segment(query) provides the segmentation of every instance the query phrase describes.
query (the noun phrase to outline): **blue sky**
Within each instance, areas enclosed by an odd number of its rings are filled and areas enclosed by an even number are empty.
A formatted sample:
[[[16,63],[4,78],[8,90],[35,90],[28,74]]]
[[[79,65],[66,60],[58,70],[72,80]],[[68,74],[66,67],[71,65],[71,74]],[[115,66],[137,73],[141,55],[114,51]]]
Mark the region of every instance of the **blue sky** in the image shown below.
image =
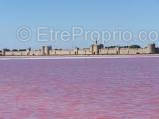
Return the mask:
[[[63,29],[68,29],[75,25],[76,26],[81,26],[87,29],[116,29],[120,28],[129,30],[134,32],[138,32],[140,30],[158,30],[159,33],[159,0],[40,0],[26,0],[28,1],[16,0],[13,1],[9,0],[0,0],[0,13],[1,17],[0,22],[0,48],[6,48],[4,47],[13,48],[22,48],[31,47],[36,48],[40,46],[47,43],[37,43],[34,36],[34,32],[33,32],[33,36],[31,41],[27,42],[21,42],[16,39],[16,31],[18,27],[23,25],[28,26],[34,31],[39,25],[40,26],[47,26],[52,28]],[[58,47],[75,47],[73,46],[85,47],[90,45],[90,41],[85,41],[82,39],[72,42],[57,42],[56,45]],[[143,45],[143,46],[147,44],[147,42],[141,42],[133,41],[129,43],[127,42],[122,42],[123,45],[136,44]],[[54,42],[49,42],[46,44],[54,45]],[[118,42],[113,42],[113,44],[118,44]],[[106,45],[112,45],[110,42]]]

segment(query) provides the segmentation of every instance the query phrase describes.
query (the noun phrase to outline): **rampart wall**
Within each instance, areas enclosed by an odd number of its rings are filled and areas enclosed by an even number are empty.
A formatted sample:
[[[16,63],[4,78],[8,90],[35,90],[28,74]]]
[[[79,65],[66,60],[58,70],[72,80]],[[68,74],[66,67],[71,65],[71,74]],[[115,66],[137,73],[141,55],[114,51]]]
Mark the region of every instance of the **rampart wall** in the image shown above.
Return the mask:
[[[61,49],[55,49],[47,48],[47,46],[42,47],[42,49],[36,50],[17,51],[3,51],[0,53],[4,56],[47,56],[64,55],[127,55],[144,54],[152,54],[159,53],[159,48],[155,48],[155,45],[152,44],[147,47],[143,48],[101,48],[97,45],[93,45],[89,48],[79,49],[80,48],[74,49],[65,49],[67,50]]]

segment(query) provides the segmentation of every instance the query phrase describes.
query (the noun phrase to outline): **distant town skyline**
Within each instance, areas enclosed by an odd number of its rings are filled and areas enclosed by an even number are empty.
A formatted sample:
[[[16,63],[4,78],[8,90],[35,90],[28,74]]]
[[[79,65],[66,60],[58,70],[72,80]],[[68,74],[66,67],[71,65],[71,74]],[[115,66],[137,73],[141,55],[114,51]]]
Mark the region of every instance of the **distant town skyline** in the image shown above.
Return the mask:
[[[0,29],[0,49],[5,48],[29,48],[27,47],[37,48],[42,45],[50,45],[55,46],[58,48],[73,48],[77,46],[80,47],[88,47],[93,42],[88,40],[80,39],[68,42],[56,41],[58,42],[40,42],[40,43],[36,41],[36,29],[41,26],[48,27],[60,30],[69,30],[73,26],[80,26],[86,29],[91,30],[100,30],[105,29],[113,31],[113,30],[120,29],[128,30],[135,33],[141,30],[149,31],[154,30],[159,32],[159,23],[158,25],[159,18],[158,14],[159,8],[159,4],[158,0],[139,0],[141,1],[135,0],[131,1],[127,0],[103,0],[99,1],[95,0],[94,1],[90,0],[82,0],[78,1],[70,0],[65,1],[65,0],[60,1],[56,0],[34,1],[30,0],[23,2],[25,1],[16,0],[12,1],[6,0],[2,0],[0,3],[1,22],[0,23],[1,28]],[[32,37],[30,41],[26,42],[21,42],[16,38],[17,30],[21,26],[27,26],[32,29]],[[143,46],[153,42],[151,41],[140,41],[134,40],[129,42],[121,41],[123,42],[116,41],[112,41],[107,43],[106,45],[126,45],[137,44]],[[158,41],[155,41],[156,45],[159,45]]]

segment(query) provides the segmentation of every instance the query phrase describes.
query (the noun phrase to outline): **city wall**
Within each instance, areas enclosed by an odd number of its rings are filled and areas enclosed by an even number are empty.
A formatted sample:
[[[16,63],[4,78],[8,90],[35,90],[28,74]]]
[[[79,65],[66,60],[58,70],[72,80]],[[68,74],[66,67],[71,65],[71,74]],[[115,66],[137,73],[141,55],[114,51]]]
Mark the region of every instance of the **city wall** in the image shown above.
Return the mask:
[[[53,49],[49,46],[45,46],[41,47],[42,48],[38,50],[34,50],[18,51],[4,51],[4,50],[0,52],[0,55],[3,56],[56,56],[73,55],[128,55],[145,54],[155,54],[159,53],[159,48],[156,48],[155,44],[152,44],[144,48],[112,48],[104,48],[103,45],[93,44],[90,48],[78,49],[80,48],[72,49],[65,49],[67,50],[61,49]]]

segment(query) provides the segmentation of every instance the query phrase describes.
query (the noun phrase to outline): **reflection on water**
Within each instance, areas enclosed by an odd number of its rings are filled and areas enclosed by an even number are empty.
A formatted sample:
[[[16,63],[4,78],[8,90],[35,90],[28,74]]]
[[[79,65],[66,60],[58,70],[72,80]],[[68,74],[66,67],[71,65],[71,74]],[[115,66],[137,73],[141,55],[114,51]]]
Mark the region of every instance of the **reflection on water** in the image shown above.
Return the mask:
[[[9,60],[0,61],[0,119],[159,119],[159,58],[146,58],[118,59],[110,59],[76,59],[54,60],[44,59],[46,60]]]

